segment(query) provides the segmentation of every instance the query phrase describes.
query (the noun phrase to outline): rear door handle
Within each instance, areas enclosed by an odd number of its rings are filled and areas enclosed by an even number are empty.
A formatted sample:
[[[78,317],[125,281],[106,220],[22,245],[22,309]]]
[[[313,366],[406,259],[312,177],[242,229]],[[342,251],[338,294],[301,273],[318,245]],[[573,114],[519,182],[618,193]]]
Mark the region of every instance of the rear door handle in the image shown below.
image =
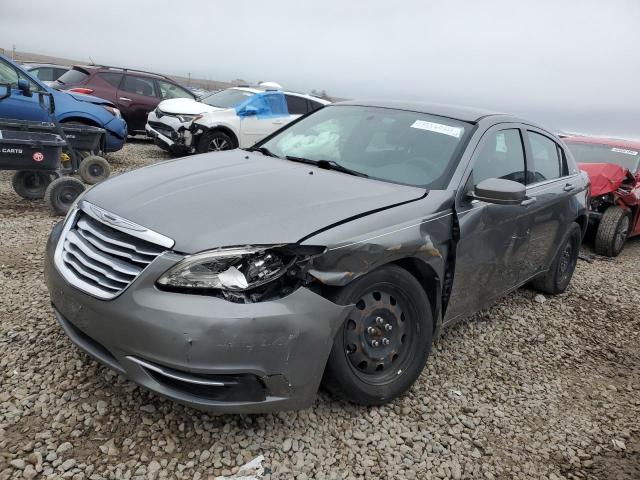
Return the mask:
[[[277,120],[273,121],[273,124],[276,125],[282,125],[283,123],[283,121],[281,120]]]
[[[574,185],[567,183],[563,188],[564,191],[567,192],[574,190]]]
[[[119,100],[126,101],[131,101],[131,99],[126,97],[119,97]]]

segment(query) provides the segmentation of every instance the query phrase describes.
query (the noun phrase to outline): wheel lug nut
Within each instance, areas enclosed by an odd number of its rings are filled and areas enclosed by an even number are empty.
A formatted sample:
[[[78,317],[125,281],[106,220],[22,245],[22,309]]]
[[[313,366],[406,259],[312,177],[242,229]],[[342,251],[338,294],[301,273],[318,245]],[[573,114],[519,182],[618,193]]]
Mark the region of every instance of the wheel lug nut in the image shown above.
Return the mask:
[[[378,317],[376,318],[376,322],[378,325],[382,325],[384,323],[384,319],[382,317]]]
[[[380,344],[378,340],[373,340],[371,343],[371,345],[375,348],[377,348]]]
[[[388,340],[390,339],[384,338],[382,340],[383,345],[389,345],[390,341]]]
[[[374,334],[376,330],[372,327],[370,325],[367,329],[367,333],[372,334]]]
[[[385,330],[387,331],[391,331],[393,327],[392,326],[391,324],[386,324],[385,326]]]

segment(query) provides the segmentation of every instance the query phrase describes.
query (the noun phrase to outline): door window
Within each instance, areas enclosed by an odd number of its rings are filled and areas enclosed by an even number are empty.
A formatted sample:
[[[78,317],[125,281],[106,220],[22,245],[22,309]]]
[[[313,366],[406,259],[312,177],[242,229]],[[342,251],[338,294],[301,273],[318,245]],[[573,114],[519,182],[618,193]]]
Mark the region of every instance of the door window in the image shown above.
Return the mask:
[[[307,113],[307,102],[305,98],[299,97],[292,95],[285,95],[286,100],[289,114],[294,115],[303,115]]]
[[[158,80],[158,83],[162,98],[164,99],[183,98],[189,98],[193,99],[193,95],[184,89],[172,83],[166,82],[167,81]]]
[[[17,87],[18,76],[17,71],[8,64],[4,63],[5,62],[0,62],[0,84],[10,84],[13,88]]]
[[[110,72],[99,72],[98,75],[100,78],[104,80],[112,86],[118,88],[121,82],[123,75],[122,73]]]
[[[563,166],[564,161],[562,152],[558,145],[552,140],[540,134],[528,130],[528,138],[533,160],[535,182],[539,182],[549,180],[560,178],[563,174],[564,167]]]
[[[155,86],[154,80],[149,78],[137,77],[138,76],[126,75],[122,89],[122,90],[144,96],[154,97],[157,96]]]
[[[522,140],[519,129],[507,129],[491,134],[483,146],[475,161],[472,173],[474,186],[484,180],[491,178],[497,178],[510,180],[525,184],[525,160]]]

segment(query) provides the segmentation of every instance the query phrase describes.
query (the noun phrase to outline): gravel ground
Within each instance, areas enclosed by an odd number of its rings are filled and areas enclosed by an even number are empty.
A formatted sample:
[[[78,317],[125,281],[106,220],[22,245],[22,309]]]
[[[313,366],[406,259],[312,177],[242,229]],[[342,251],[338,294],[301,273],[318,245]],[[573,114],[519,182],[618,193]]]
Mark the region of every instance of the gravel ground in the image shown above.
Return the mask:
[[[240,475],[239,467],[263,454],[264,478],[284,479],[411,478],[539,478],[640,479],[640,315],[640,240],[632,240],[619,258],[612,260],[599,257],[580,261],[570,290],[565,295],[547,299],[526,288],[512,294],[493,307],[447,331],[437,343],[423,375],[408,395],[384,407],[363,408],[334,401],[322,392],[313,408],[304,411],[252,416],[214,416],[183,407],[140,388],[90,359],[69,342],[53,318],[42,274],[42,255],[49,230],[58,219],[51,217],[42,202],[27,202],[12,192],[7,172],[0,174],[0,382],[0,478],[209,478]],[[109,158],[116,171],[139,167],[166,156],[154,146],[137,140]]]

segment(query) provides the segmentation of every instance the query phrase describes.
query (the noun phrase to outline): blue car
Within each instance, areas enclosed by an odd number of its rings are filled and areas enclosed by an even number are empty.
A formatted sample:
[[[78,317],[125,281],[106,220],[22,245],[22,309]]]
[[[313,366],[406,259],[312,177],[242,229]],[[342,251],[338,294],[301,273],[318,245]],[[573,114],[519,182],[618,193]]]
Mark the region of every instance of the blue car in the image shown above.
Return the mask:
[[[42,91],[52,94],[55,102],[55,116],[58,121],[63,123],[68,122],[80,123],[100,127],[106,129],[105,152],[112,152],[118,151],[124,146],[127,136],[127,124],[121,117],[119,110],[109,101],[88,95],[63,92],[51,88],[5,57],[0,54],[0,97],[7,96],[0,103],[0,118],[6,118],[39,121],[50,121],[48,114],[39,104],[39,95],[33,92]]]

